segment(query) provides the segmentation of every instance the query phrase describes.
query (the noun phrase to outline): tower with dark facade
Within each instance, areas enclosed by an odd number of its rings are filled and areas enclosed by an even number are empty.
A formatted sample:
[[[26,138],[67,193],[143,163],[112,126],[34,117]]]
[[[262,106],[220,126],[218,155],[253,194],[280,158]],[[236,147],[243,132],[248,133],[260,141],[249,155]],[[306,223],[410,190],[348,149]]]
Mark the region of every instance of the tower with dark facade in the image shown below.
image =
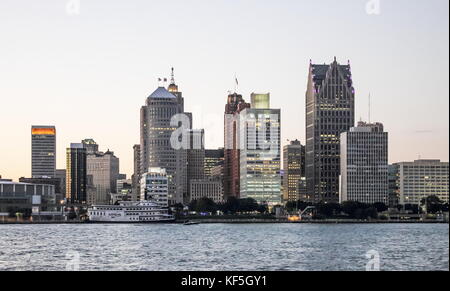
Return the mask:
[[[68,203],[75,204],[86,204],[87,200],[87,157],[86,150],[82,143],[72,143],[68,149],[67,147],[66,158],[67,165],[66,172],[66,196]]]
[[[322,65],[310,64],[307,90],[306,95],[306,180],[308,196],[315,202],[339,202],[340,151],[340,133],[347,132],[355,123],[355,97],[350,64],[340,65],[335,59],[331,65]]]

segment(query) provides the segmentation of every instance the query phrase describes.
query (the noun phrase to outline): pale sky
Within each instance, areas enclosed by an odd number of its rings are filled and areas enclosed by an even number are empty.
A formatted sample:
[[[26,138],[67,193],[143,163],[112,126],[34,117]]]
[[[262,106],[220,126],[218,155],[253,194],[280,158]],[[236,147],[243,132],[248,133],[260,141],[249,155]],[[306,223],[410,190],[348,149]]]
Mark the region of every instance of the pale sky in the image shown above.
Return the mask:
[[[351,61],[356,94],[357,120],[368,118],[368,94],[372,94],[372,121],[382,122],[390,135],[390,162],[409,161],[421,157],[449,161],[449,0],[380,0],[380,14],[367,14],[366,7],[367,0],[155,0],[81,0],[79,14],[74,10],[65,11],[68,0],[0,0],[0,173],[5,179],[31,175],[31,125],[55,125],[57,129],[57,168],[65,168],[65,149],[72,142],[79,142],[85,138],[93,138],[105,152],[109,148],[120,158],[121,172],[131,175],[133,164],[133,145],[139,142],[139,111],[147,96],[157,88],[157,77],[169,77],[171,66],[175,67],[176,79],[185,96],[186,110],[194,113],[194,128],[205,128],[207,148],[223,147],[223,115],[227,92],[234,89],[234,76],[239,77],[240,91],[249,102],[251,92],[271,92],[272,108],[282,108],[282,143],[298,138],[305,144],[305,96],[309,59],[316,63],[331,63],[335,55],[340,63]]]

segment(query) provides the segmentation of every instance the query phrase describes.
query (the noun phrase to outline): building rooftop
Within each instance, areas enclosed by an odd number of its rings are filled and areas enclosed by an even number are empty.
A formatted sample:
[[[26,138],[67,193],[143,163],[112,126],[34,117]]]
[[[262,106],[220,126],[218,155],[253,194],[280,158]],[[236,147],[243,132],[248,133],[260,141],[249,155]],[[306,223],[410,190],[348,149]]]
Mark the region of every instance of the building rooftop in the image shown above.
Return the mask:
[[[176,96],[169,92],[166,88],[162,87],[158,87],[149,97],[150,98],[166,98],[173,99],[177,98]]]

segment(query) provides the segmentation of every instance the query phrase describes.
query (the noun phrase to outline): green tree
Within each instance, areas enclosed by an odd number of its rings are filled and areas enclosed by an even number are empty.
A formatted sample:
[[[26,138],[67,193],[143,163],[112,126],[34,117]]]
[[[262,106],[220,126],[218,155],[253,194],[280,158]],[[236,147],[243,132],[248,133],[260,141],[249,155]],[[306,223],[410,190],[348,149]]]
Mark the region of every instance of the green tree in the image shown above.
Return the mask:
[[[421,205],[422,207],[426,207],[427,213],[435,214],[443,210],[444,206],[444,202],[438,197],[435,195],[431,195],[421,200]]]
[[[252,212],[257,211],[258,207],[258,204],[255,199],[251,198],[248,198],[244,199],[239,199],[238,210],[238,212]]]
[[[216,211],[217,210],[217,206],[215,202],[212,199],[205,197],[197,201],[196,207],[196,211],[199,212],[206,212],[211,213]]]
[[[224,213],[233,214],[237,213],[239,208],[239,201],[238,199],[234,197],[230,197],[222,206],[222,210]]]
[[[388,206],[385,204],[381,202],[378,202],[373,204],[373,207],[376,208],[377,212],[380,213],[388,210]]]

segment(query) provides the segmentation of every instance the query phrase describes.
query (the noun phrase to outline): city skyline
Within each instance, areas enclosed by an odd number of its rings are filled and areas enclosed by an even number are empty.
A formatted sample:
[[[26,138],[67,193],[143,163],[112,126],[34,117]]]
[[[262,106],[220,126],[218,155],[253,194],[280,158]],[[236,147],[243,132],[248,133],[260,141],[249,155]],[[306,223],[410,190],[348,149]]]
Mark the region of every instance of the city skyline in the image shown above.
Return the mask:
[[[92,21],[101,11],[99,6],[82,1],[83,7],[79,16],[67,16],[63,6],[28,4],[31,8],[45,5],[44,13],[54,16],[56,22],[69,31],[70,36],[49,27],[50,21],[34,17],[37,28],[26,30],[20,26],[15,35],[5,29],[6,43],[24,43],[27,36],[45,27],[48,43],[42,44],[34,50],[22,49],[15,51],[8,44],[0,49],[1,61],[0,77],[6,81],[0,88],[1,101],[11,109],[0,116],[3,129],[2,139],[13,141],[0,146],[0,176],[15,179],[31,175],[30,128],[33,124],[55,125],[57,132],[57,169],[65,169],[65,149],[72,143],[91,137],[105,148],[110,148],[121,160],[120,173],[133,174],[133,146],[139,142],[139,109],[147,96],[157,88],[157,78],[170,76],[170,67],[174,66],[177,82],[186,99],[186,111],[194,113],[194,128],[205,128],[206,149],[223,147],[223,109],[229,90],[233,91],[235,74],[239,81],[238,93],[248,102],[252,93],[271,93],[273,108],[281,108],[282,122],[282,146],[288,144],[287,140],[299,139],[305,145],[304,119],[305,96],[309,62],[330,64],[335,55],[339,63],[344,64],[350,59],[356,92],[356,120],[368,120],[368,95],[372,95],[372,119],[383,123],[390,134],[389,163],[415,160],[419,157],[448,161],[448,22],[446,17],[439,18],[435,16],[448,10],[448,1],[431,1],[426,5],[420,2],[383,3],[381,15],[367,15],[364,9],[364,1],[348,1],[353,4],[331,5],[338,11],[351,10],[349,23],[337,24],[333,31],[361,21],[361,27],[345,36],[343,42],[360,37],[368,43],[363,46],[359,41],[352,45],[336,44],[332,50],[325,50],[326,44],[320,39],[317,45],[311,42],[318,35],[311,33],[303,34],[302,20],[284,20],[280,26],[270,29],[263,19],[273,4],[261,4],[257,8],[262,18],[251,15],[254,24],[245,20],[247,26],[235,36],[242,44],[242,49],[224,50],[215,48],[224,44],[223,40],[214,37],[212,42],[203,42],[201,38],[187,42],[190,46],[180,54],[175,54],[173,47],[144,50],[137,53],[144,61],[137,61],[124,40],[126,32],[135,29],[139,22],[119,23],[111,18],[121,9],[106,10],[106,22],[96,25]],[[112,37],[113,47],[105,50],[107,43],[94,42],[95,51],[70,49],[61,43],[55,48],[50,47],[54,40],[48,38],[55,34],[71,42],[79,42],[78,49],[96,33],[113,33],[105,24],[123,25],[118,38]],[[305,3],[303,7],[289,0],[291,12],[278,5],[274,12],[299,13],[307,23],[304,8],[323,8],[327,1],[317,4]],[[165,34],[148,29],[156,36],[165,41],[174,33],[182,39],[187,40],[176,23],[187,16],[177,14],[180,18],[174,20],[175,24],[169,24]],[[242,17],[254,1],[231,5],[218,1],[224,13],[238,8],[236,18]],[[259,47],[258,42],[265,38],[257,27],[261,24],[271,38],[284,44],[282,48],[272,45]],[[187,13],[199,13],[179,1],[171,1],[167,4],[148,4],[138,1],[145,8],[153,5],[189,8]],[[148,44],[144,39],[148,31],[144,29],[131,36],[133,44]],[[200,21],[210,20],[213,26],[229,37],[229,31],[208,15],[202,15]],[[204,61],[194,50],[203,46],[213,46],[216,51],[206,55]],[[20,5],[7,2],[9,10],[17,10],[20,20],[35,10],[21,11]],[[382,46],[369,35],[375,31],[387,34]],[[106,69],[112,70],[108,61],[120,64],[121,72],[104,74]],[[8,12],[4,18],[0,11],[2,22],[12,25],[16,22]],[[419,11],[435,18],[412,19]],[[197,38],[211,29],[197,27]],[[292,40],[289,33],[293,28],[300,30]],[[88,22],[95,32],[89,33],[84,22]],[[253,57],[249,57],[253,45],[258,46]],[[75,33],[75,27],[79,27],[86,35]],[[411,28],[415,31],[414,37],[406,34]],[[196,26],[200,23],[188,22],[188,27]],[[253,36],[249,41],[243,37],[249,33]],[[113,3],[114,8],[128,5]],[[146,14],[133,9],[132,14]],[[338,41],[333,35],[329,41]],[[323,13],[332,15],[326,8]],[[326,31],[326,25],[318,31]],[[219,58],[225,54],[225,61]],[[214,9],[206,4],[206,9]]]

